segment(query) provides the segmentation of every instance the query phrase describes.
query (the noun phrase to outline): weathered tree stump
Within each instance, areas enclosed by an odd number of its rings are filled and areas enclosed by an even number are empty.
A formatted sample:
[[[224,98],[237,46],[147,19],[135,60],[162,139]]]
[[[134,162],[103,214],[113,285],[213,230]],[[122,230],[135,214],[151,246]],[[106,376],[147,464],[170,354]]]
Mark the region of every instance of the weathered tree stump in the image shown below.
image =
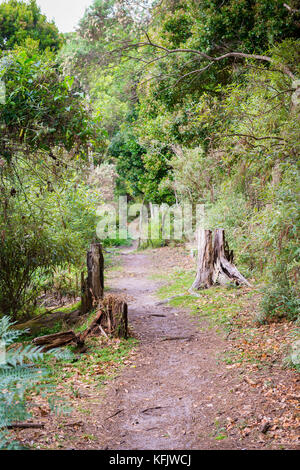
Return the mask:
[[[90,336],[104,335],[106,338],[108,335],[128,339],[128,307],[126,302],[121,298],[114,295],[109,295],[100,301],[99,308],[90,325],[81,333],[76,334],[75,332],[71,330],[64,332],[43,336],[34,339],[33,343],[43,347],[44,352],[60,347],[71,344],[74,344],[81,348],[81,352],[84,350],[85,340]]]
[[[196,278],[192,286],[192,288],[197,290],[201,288],[210,288],[213,284],[212,278],[213,272],[212,268],[213,264],[213,255],[212,234],[211,230],[199,230],[197,235],[198,239],[197,241],[198,249],[198,266]]]
[[[126,340],[128,336],[128,308],[127,304],[124,300],[112,295],[110,295],[105,298],[103,302],[104,310],[105,326],[107,329],[108,334],[111,334],[118,337],[124,337]]]
[[[237,285],[246,285],[250,286],[250,284],[241,274],[233,263],[233,250],[230,251],[228,245],[225,240],[225,229],[216,229],[214,233],[214,242],[212,242],[212,231],[201,229],[198,232],[198,265],[196,278],[191,288],[197,290],[208,288],[214,285],[224,285],[233,282]]]
[[[90,249],[87,254],[87,267],[88,275],[85,280],[83,272],[81,275],[81,313],[85,314],[91,311],[94,307],[98,305],[99,301],[103,298],[104,286],[104,260],[102,251],[102,247],[100,243],[95,243],[91,245]]]
[[[225,229],[216,229],[214,236],[214,254],[213,277],[213,283],[223,285],[228,283],[233,282],[237,285],[242,285],[244,284],[250,286],[250,284],[241,274],[233,263],[233,251],[229,251],[228,245],[225,240]]]

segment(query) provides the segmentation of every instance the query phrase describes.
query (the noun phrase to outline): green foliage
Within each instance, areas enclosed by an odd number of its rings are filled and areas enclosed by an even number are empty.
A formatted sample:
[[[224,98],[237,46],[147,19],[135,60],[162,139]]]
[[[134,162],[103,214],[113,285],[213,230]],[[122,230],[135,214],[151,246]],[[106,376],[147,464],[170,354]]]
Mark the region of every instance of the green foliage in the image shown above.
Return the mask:
[[[296,19],[284,6],[284,0],[229,0],[225,2],[221,0],[205,0],[200,3],[195,0],[186,1],[195,20],[193,27],[193,40],[202,50],[211,51],[215,49],[217,45],[228,49],[254,53],[260,53],[284,38],[297,36],[297,28]],[[297,7],[295,2],[291,1],[288,5]]]
[[[28,223],[24,226],[21,222],[10,228],[6,227],[6,231],[1,243],[0,258],[0,265],[1,269],[0,280],[0,312],[10,314],[15,319],[17,314],[20,310],[28,314],[36,297],[41,289],[40,279],[40,275],[51,266],[59,261],[52,258],[59,255],[58,248],[43,227]],[[63,252],[63,248],[59,251]]]
[[[96,218],[96,209],[101,201],[101,195],[95,185],[89,184],[87,176],[82,167],[88,151],[96,148],[102,138],[102,133],[97,134],[97,120],[90,121],[84,95],[74,77],[63,75],[52,52],[48,51],[40,52],[36,41],[27,38],[23,46],[15,46],[14,50],[2,54],[1,65],[1,77],[5,83],[6,99],[0,103],[0,125],[1,129],[0,146],[1,203],[0,218],[1,235],[0,260],[1,269],[0,280],[0,314],[10,314],[14,319],[32,313],[40,291],[54,287],[54,274],[61,273],[67,268],[79,271],[82,267],[87,247],[95,236]]]
[[[22,422],[32,417],[30,410],[35,404],[30,400],[28,400],[28,394],[34,390],[35,394],[39,394],[48,398],[48,402],[51,410],[57,414],[65,413],[69,413],[70,409],[63,400],[54,394],[55,391],[52,385],[48,383],[49,372],[43,366],[47,358],[56,358],[56,361],[66,361],[75,357],[68,351],[49,351],[47,355],[41,352],[40,348],[34,347],[30,345],[25,346],[20,343],[15,343],[24,335],[24,331],[15,330],[13,324],[7,315],[0,319],[0,341],[1,353],[4,352],[1,356],[0,369],[0,450],[20,449],[20,445],[9,436],[6,429],[15,422]]]
[[[54,22],[49,22],[44,14],[43,15],[35,0],[31,0],[28,2],[21,0],[6,0],[0,4],[0,22],[1,26],[0,37],[0,49],[5,50],[13,49],[15,45],[23,45],[26,39],[29,38],[39,42],[39,46],[41,50],[49,49],[54,50],[58,50],[62,44],[62,38]]]
[[[144,149],[139,145],[129,128],[118,133],[113,137],[109,148],[109,152],[116,160],[116,170],[119,177],[117,183],[117,190],[119,194],[128,194],[132,196],[138,196],[141,192],[141,181],[145,170],[143,161]]]
[[[72,77],[64,76],[59,72],[55,58],[52,53],[46,52],[42,54],[37,50],[37,42],[27,42],[26,47],[18,47],[12,52],[2,55],[0,77],[6,85],[6,101],[0,105],[0,124],[1,128],[0,155],[9,161],[14,153],[22,147],[31,150],[38,149],[48,151],[58,146],[62,146],[69,151],[74,147],[78,150],[89,140],[93,138],[93,133],[83,101],[83,95]]]
[[[285,274],[285,267],[282,265],[282,272],[276,280],[276,284],[271,286],[266,289],[261,305],[262,312],[266,321],[280,320],[286,318],[289,320],[297,320],[300,316],[300,302],[296,290],[291,286],[289,281]]]
[[[39,174],[28,174],[23,167],[22,180],[7,178],[1,180],[6,183],[2,189],[3,203],[0,207],[0,230],[2,237],[0,252],[0,312],[9,314],[14,318],[20,315],[28,315],[35,307],[37,298],[42,289],[49,290],[59,284],[62,291],[64,272],[67,268],[73,274],[84,268],[86,251],[95,234],[95,230],[97,222],[96,210],[101,201],[101,197],[97,191],[88,186],[84,179],[72,172],[68,172],[68,179],[64,182],[54,179],[48,173],[48,184],[44,183]],[[58,282],[58,272],[61,280]],[[13,197],[11,187],[14,189]]]
[[[23,421],[30,417],[28,406],[26,399],[26,392],[42,380],[44,372],[40,369],[36,367],[32,367],[32,363],[36,362],[43,357],[38,348],[30,346],[26,346],[18,349],[11,348],[6,353],[5,360],[0,365],[0,449],[8,449],[18,448],[18,444],[10,441],[5,431],[6,428],[14,422]],[[13,344],[23,332],[11,329],[12,324],[8,317],[4,316],[0,321],[0,340],[3,350]]]

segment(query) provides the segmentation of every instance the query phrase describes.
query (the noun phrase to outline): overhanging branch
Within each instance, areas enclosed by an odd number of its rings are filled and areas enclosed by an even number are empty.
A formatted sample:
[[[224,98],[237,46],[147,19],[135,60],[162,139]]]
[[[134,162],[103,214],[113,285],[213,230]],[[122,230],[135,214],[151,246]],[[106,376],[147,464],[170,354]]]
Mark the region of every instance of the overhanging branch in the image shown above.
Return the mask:
[[[173,54],[184,53],[194,54],[199,56],[203,59],[207,60],[209,63],[201,69],[197,69],[197,73],[202,73],[208,69],[216,63],[224,60],[228,58],[233,58],[248,59],[265,62],[272,64],[276,67],[291,79],[295,81],[296,77],[286,65],[276,63],[271,57],[264,55],[250,54],[239,52],[231,51],[233,52],[228,52],[220,56],[214,57],[196,49],[184,48],[169,49],[159,44],[153,42],[150,37],[148,33],[144,31],[147,41],[141,41],[137,43],[132,44],[128,44],[123,47],[123,50],[128,49],[136,48],[137,49],[145,47],[150,47],[164,51],[166,53],[163,57]],[[152,59],[149,63],[153,63],[157,59]]]

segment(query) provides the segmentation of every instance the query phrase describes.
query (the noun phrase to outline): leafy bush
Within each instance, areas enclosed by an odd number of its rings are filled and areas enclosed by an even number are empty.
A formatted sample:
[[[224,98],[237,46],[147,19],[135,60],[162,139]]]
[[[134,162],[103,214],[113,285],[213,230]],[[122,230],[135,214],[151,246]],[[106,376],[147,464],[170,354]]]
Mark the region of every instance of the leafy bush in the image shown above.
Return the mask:
[[[18,312],[28,315],[31,311],[35,300],[38,295],[41,288],[40,276],[44,272],[49,270],[58,260],[55,260],[55,253],[59,255],[54,242],[49,237],[45,230],[39,227],[19,225],[12,228],[7,228],[2,240],[0,252],[0,312],[8,314],[15,320],[18,316]]]
[[[300,315],[300,300],[294,288],[290,284],[286,276],[283,274],[276,284],[266,289],[261,304],[262,312],[266,320],[279,320],[285,318],[289,320],[296,320]]]
[[[3,180],[6,186],[2,190],[3,202],[0,206],[0,230],[1,234],[0,257],[0,313],[10,315],[14,321],[24,315],[29,316],[35,306],[36,299],[42,289],[49,290],[60,285],[67,288],[68,292],[72,293],[76,292],[76,273],[78,280],[80,270],[84,269],[86,262],[86,251],[95,234],[96,222],[96,208],[101,201],[99,193],[93,189],[80,177],[80,172],[76,175],[68,174],[69,179],[60,188],[55,180],[48,176],[49,186],[40,182],[39,178],[27,173],[21,168],[22,183],[8,178]],[[14,187],[14,196],[11,195],[10,187]]]
[[[77,151],[90,139],[95,138],[95,134],[92,130],[93,124],[89,119],[82,92],[76,83],[74,77],[64,76],[60,73],[54,54],[48,51],[40,53],[37,42],[27,40],[25,46],[17,48],[10,52],[0,52],[0,79],[5,83],[6,91],[6,99],[4,103],[0,103],[0,123],[1,127],[0,150],[1,155],[9,162],[16,153],[17,144],[26,146],[26,155],[28,160],[29,154],[28,149],[51,151],[57,146],[62,146],[69,151],[76,145]]]

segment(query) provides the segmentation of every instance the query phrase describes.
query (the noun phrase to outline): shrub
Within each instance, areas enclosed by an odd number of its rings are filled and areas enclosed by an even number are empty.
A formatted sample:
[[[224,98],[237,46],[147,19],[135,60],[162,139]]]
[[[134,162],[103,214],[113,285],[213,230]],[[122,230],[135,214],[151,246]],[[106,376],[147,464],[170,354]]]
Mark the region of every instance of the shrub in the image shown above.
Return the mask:
[[[267,288],[261,303],[261,310],[267,320],[279,320],[285,318],[289,320],[295,320],[299,318],[300,308],[300,301],[294,288],[290,284],[286,276],[283,275],[281,279],[279,279],[277,283],[271,287]]]
[[[40,276],[43,271],[47,270],[53,262],[53,243],[47,236],[42,228],[26,227],[20,225],[10,229],[7,227],[5,234],[2,239],[0,254],[0,312],[8,314],[15,320],[17,319],[19,312],[29,314],[34,304],[34,300],[38,295],[40,287]]]

